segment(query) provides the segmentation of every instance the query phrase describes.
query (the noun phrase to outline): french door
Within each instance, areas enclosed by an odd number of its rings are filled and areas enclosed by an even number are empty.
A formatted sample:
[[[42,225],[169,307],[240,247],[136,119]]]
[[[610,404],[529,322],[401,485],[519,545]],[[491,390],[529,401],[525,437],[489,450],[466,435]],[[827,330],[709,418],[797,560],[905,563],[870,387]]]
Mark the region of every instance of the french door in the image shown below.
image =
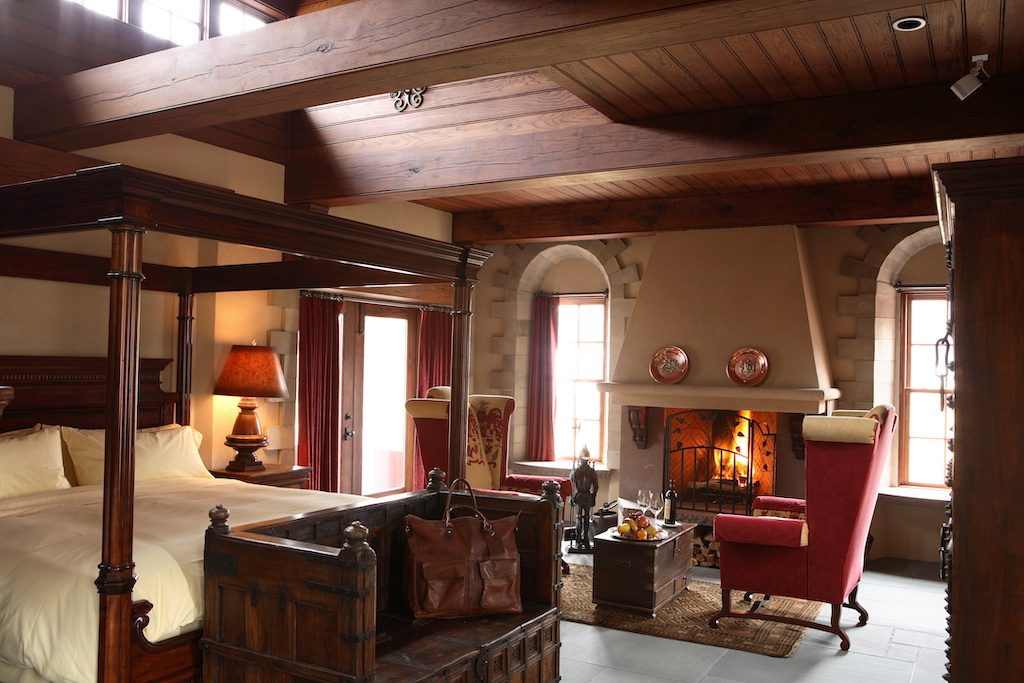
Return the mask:
[[[340,390],[340,488],[342,492],[373,496],[385,495],[406,490],[412,485],[412,424],[405,411],[405,401],[415,392],[417,313],[415,309],[347,301],[340,320],[342,356]]]

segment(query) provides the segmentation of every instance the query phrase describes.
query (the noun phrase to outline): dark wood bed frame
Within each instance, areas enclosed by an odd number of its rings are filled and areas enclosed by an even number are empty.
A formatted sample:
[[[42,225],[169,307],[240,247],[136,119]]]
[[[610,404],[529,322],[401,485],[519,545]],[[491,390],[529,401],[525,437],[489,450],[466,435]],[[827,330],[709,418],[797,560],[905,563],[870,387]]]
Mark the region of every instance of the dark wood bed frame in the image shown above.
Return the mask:
[[[169,423],[170,403],[151,406],[146,393],[159,369],[139,361],[140,291],[144,288],[176,293],[179,298],[175,411],[179,422],[187,423],[190,415],[192,328],[195,295],[210,292],[448,282],[454,286],[452,368],[452,402],[463,410],[453,410],[449,435],[449,473],[463,474],[467,435],[465,421],[469,377],[468,354],[472,286],[489,253],[243,196],[228,191],[116,164],[78,171],[74,174],[0,187],[0,238],[102,229],[111,232],[110,260],[0,244],[0,275],[110,286],[108,350],[102,375],[93,365],[92,381],[105,382],[102,416],[78,414],[81,426],[104,426],[106,435],[101,563],[96,582],[100,599],[98,680],[102,683],[194,681],[195,633],[152,646],[139,639],[148,608],[132,603],[135,567],[132,554],[135,428],[155,418]],[[300,259],[246,265],[184,268],[142,263],[141,244],[147,230],[235,243],[292,254]],[[49,383],[45,358],[32,371],[32,360],[21,358],[22,367],[0,382],[16,388],[3,425],[10,430],[31,420],[28,402],[55,399],[46,422],[74,421],[76,390]],[[65,371],[76,361],[63,359]]]
[[[39,356],[0,356],[0,384],[10,387],[7,406],[2,405],[4,393],[0,392],[0,432],[26,428],[40,423],[89,429],[106,427],[107,359],[90,357]],[[183,683],[194,680],[201,663],[199,644],[202,632],[194,631],[153,644],[143,634],[152,605],[147,601],[132,602],[130,657],[131,667],[129,680],[140,682]],[[138,406],[138,426],[142,428],[174,423],[178,394],[162,391],[160,377],[172,360],[141,358],[139,366]]]

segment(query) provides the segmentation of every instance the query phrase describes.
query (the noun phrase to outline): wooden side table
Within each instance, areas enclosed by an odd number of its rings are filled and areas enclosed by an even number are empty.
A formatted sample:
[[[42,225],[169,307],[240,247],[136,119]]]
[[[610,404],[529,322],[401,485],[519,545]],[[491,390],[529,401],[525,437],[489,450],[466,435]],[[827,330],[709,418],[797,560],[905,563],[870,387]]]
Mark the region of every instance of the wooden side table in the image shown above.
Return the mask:
[[[692,534],[695,524],[684,524],[671,530],[663,541],[634,541],[617,538],[613,535],[615,528],[595,536],[593,584],[592,602],[646,613],[653,617],[659,609],[687,587],[692,561]]]
[[[311,467],[266,464],[264,470],[239,472],[222,469],[209,470],[213,476],[219,478],[230,478],[248,483],[286,488],[304,488],[311,472]]]

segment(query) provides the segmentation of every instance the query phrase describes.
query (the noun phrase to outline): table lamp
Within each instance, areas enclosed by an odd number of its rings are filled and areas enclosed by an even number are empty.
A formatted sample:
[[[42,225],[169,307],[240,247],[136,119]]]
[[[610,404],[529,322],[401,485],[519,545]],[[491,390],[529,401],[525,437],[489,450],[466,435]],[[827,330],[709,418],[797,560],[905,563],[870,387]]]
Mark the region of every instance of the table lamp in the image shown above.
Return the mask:
[[[288,398],[288,392],[277,353],[270,347],[253,345],[249,346],[241,345],[232,346],[213,391],[217,395],[234,396],[242,398],[238,405],[240,412],[234,424],[231,434],[226,437],[225,444],[236,451],[236,456],[227,466],[226,470],[240,472],[265,470],[263,463],[255,457],[254,452],[269,445],[256,412],[257,406],[255,397]]]

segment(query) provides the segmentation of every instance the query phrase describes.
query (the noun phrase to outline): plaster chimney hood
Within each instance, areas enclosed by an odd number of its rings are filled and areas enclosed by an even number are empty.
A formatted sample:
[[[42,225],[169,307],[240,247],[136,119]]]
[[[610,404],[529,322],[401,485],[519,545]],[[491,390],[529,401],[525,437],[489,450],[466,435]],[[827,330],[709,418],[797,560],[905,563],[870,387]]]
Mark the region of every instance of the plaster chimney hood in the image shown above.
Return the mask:
[[[769,227],[658,233],[611,381],[598,385],[619,404],[674,408],[743,409],[812,414],[826,411],[827,403],[841,395],[831,384],[831,373],[813,286],[799,231],[795,226]],[[733,352],[746,345],[762,350],[769,359],[769,376],[757,387],[736,386],[726,375],[726,364]],[[659,347],[677,345],[687,353],[690,365],[688,375],[675,385],[656,384],[649,373],[650,360]]]

